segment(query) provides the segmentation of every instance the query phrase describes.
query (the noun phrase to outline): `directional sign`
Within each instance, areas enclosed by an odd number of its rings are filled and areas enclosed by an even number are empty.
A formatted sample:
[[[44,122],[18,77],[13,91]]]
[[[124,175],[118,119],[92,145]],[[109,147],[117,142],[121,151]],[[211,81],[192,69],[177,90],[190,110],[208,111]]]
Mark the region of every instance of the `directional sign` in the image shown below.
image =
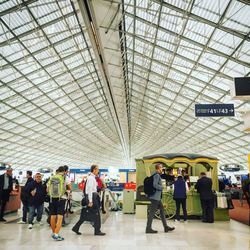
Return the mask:
[[[234,104],[195,104],[195,116],[198,117],[214,117],[229,116],[233,116],[235,115],[234,108]]]

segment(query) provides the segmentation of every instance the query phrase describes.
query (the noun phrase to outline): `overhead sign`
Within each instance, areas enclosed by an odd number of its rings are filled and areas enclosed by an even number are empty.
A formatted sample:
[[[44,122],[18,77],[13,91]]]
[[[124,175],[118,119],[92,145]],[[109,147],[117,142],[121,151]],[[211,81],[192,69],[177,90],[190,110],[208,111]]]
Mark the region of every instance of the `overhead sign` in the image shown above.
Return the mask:
[[[195,116],[198,117],[215,117],[230,116],[234,116],[235,114],[234,108],[234,104],[195,104]]]

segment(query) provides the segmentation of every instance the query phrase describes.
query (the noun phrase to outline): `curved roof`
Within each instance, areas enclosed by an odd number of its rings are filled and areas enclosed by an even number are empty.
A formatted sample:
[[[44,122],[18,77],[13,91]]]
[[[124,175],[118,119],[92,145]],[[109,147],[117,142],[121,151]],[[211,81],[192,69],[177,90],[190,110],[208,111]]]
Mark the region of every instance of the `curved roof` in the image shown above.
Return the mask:
[[[15,167],[30,169],[43,167],[56,168],[61,165],[78,168],[98,164],[102,167],[115,167],[124,168],[134,166],[134,158],[141,158],[145,155],[167,152],[185,152],[216,156],[222,163],[231,162],[247,165],[247,155],[250,151],[250,136],[242,131],[243,127],[240,110],[250,110],[250,102],[231,99],[230,90],[235,77],[250,76],[250,6],[247,0],[163,0],[102,0],[88,1],[8,0],[1,1],[0,25],[0,162],[10,162]],[[194,111],[195,104],[213,104],[216,103],[233,103],[236,111],[235,117],[217,117],[197,118]]]
[[[179,157],[184,157],[192,160],[200,158],[204,158],[214,160],[218,160],[217,158],[213,157],[206,156],[198,154],[188,154],[182,153],[184,154],[176,153],[168,153],[166,154],[159,154],[147,156],[144,156],[143,159],[147,159],[160,158],[171,159]]]

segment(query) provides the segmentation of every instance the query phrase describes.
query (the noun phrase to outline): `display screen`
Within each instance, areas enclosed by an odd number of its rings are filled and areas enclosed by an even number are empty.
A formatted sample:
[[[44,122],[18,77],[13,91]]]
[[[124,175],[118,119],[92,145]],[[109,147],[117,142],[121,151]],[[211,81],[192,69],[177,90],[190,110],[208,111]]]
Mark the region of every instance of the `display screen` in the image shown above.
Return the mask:
[[[250,77],[238,77],[240,78],[235,78],[235,88],[236,96],[243,96],[250,95]]]

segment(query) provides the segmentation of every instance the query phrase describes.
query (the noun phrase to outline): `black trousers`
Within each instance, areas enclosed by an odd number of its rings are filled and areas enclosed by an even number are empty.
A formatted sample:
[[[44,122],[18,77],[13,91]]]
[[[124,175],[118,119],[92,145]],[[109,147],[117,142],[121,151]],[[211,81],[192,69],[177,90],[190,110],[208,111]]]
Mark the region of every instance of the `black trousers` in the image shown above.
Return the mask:
[[[203,222],[208,222],[213,223],[214,221],[214,203],[213,199],[206,200],[202,199],[201,198],[202,214],[202,218]]]
[[[151,199],[150,211],[149,211],[147,223],[147,229],[151,229],[152,227],[152,223],[156,210],[159,209],[160,211],[161,220],[163,224],[164,230],[167,226],[167,225],[164,209],[163,205],[161,200],[159,201]]]
[[[0,203],[1,207],[0,214],[0,218],[3,218],[4,214],[5,207],[7,203],[9,200],[9,190],[3,190],[2,193]]]
[[[180,218],[180,206],[182,206],[183,214],[183,218],[185,222],[187,219],[186,203],[186,199],[184,198],[180,198],[182,199],[175,199],[176,205],[176,220],[178,220],[179,222]]]
[[[103,190],[102,193],[101,207],[103,213],[107,212],[105,210],[105,190]]]
[[[80,218],[77,223],[76,223],[72,229],[73,230],[78,232],[80,228],[81,225],[86,221],[90,221],[94,223],[93,228],[94,226],[95,233],[99,233],[100,231],[101,225],[101,221],[99,209],[94,208],[90,208],[86,207],[87,208],[82,208]]]
[[[22,221],[25,222],[27,221],[27,214],[29,210],[28,209],[28,203],[26,202],[22,202],[23,204],[23,212]]]

